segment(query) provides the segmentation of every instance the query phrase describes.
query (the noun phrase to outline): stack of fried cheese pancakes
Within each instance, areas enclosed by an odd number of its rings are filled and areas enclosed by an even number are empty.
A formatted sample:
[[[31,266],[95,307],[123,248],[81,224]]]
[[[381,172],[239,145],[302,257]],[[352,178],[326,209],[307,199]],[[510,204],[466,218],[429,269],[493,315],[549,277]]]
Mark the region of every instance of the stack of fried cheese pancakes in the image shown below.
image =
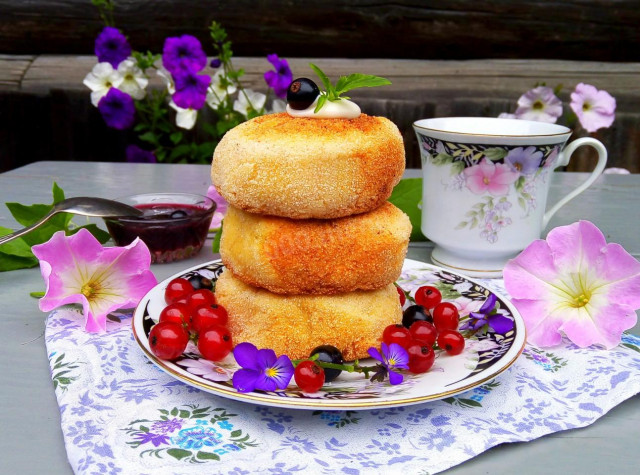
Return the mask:
[[[338,347],[346,361],[366,357],[368,348],[380,344],[383,330],[387,325],[400,322],[402,313],[394,281],[399,277],[409,241],[411,225],[407,216],[387,200],[403,174],[405,161],[402,138],[396,126],[385,118],[362,115],[354,119],[295,118],[282,113],[257,117],[230,130],[215,149],[212,166],[212,183],[230,205],[224,220],[220,251],[225,268],[216,285],[216,299],[229,312],[229,328],[236,344],[247,340],[260,348],[268,348],[295,359],[307,357],[316,346],[328,344]]]

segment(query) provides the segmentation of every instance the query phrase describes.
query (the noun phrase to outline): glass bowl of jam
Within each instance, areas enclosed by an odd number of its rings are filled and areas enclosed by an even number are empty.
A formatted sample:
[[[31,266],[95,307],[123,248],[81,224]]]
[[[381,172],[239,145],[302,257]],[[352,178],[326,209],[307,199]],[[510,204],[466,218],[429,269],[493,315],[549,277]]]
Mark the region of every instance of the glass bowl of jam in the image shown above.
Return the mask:
[[[187,258],[199,252],[205,242],[216,205],[214,201],[202,195],[183,193],[145,193],[118,198],[117,201],[130,205],[143,211],[143,216],[137,217],[104,218],[105,223],[110,234],[117,246],[127,246],[138,236],[150,249],[152,263],[165,263]]]

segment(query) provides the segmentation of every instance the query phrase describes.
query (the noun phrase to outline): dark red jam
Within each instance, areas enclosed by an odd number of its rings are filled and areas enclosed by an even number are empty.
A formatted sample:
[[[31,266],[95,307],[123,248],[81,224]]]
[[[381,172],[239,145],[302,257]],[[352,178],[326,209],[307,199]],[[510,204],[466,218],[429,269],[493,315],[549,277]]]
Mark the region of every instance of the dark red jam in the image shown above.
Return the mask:
[[[108,230],[117,245],[122,246],[130,244],[136,237],[140,237],[148,247],[152,256],[152,262],[168,262],[189,257],[201,249],[206,239],[214,210],[186,204],[153,203],[151,204],[138,204],[134,206],[144,212],[143,216],[138,218],[120,218],[104,219]]]

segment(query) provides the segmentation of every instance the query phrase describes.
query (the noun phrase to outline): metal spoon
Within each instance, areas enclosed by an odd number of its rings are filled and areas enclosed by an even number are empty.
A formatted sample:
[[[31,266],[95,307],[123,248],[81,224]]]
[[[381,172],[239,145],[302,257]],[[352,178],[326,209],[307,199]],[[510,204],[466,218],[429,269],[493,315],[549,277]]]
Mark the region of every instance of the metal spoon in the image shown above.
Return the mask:
[[[10,241],[27,233],[40,226],[58,213],[69,213],[93,217],[133,217],[143,215],[142,211],[131,206],[112,200],[94,197],[75,197],[63,200],[55,204],[50,212],[34,224],[10,234],[0,237],[0,245]]]

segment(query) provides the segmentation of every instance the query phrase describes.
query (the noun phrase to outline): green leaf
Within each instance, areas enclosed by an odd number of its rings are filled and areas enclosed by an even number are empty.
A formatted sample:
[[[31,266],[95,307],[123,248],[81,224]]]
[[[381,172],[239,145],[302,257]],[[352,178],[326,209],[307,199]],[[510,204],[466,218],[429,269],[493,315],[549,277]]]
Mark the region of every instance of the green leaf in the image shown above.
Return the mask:
[[[212,252],[215,253],[219,253],[220,249],[220,242],[223,229],[223,222],[222,220],[220,227],[221,228],[217,231],[212,244]]]
[[[439,153],[433,157],[432,161],[434,165],[439,166],[446,165],[452,163],[454,159],[451,155],[444,153]]]
[[[375,87],[389,85],[392,83],[388,79],[378,76],[355,73],[345,77],[345,76],[340,77],[335,87],[335,92],[338,96],[350,90],[365,87]]]
[[[200,451],[196,453],[196,458],[202,460],[220,460],[220,458],[217,454],[201,451]]]
[[[327,94],[331,94],[333,91],[333,87],[330,80],[326,74],[318,67],[312,63],[308,64],[311,68],[316,74],[319,77],[323,84],[327,93]]]
[[[412,226],[411,241],[424,241],[426,240],[421,231],[421,211],[418,206],[422,197],[422,178],[408,178],[400,181],[391,194],[389,201],[400,209],[409,216]]]
[[[180,460],[193,454],[190,451],[181,449],[173,448],[167,450],[167,454],[168,454],[178,460]]]
[[[92,224],[84,225],[73,229],[71,233],[74,234],[81,229],[86,229],[102,244],[108,242],[111,238],[110,234],[100,228],[96,224]]]
[[[30,292],[30,294],[29,294],[31,297],[39,299],[40,298],[44,297],[45,293],[44,291],[38,291],[34,292]]]
[[[38,261],[35,257],[33,258],[28,258],[11,255],[0,252],[0,272],[16,270],[21,269],[34,267],[38,265]]]
[[[176,145],[181,141],[183,137],[183,133],[179,131],[172,133],[169,137],[171,141],[174,145]]]
[[[520,176],[516,181],[514,185],[516,191],[521,192],[524,187],[526,180],[524,176]]]
[[[0,246],[0,253],[10,254],[15,256],[20,257],[30,258],[34,256],[29,245],[20,237],[19,237]],[[11,229],[0,227],[0,236],[4,236],[13,232]]]
[[[453,176],[458,175],[464,171],[465,167],[465,163],[462,161],[456,161],[451,164],[451,175]]]
[[[314,113],[316,113],[323,107],[327,100],[328,99],[326,94],[321,94],[318,99],[317,105],[316,106],[314,110]]]
[[[232,437],[234,437],[236,438],[242,435],[242,430],[235,430],[230,433],[231,438]]]
[[[491,148],[485,149],[483,153],[485,157],[492,161],[496,161],[504,158],[507,154],[507,150],[497,147],[493,147]]]

